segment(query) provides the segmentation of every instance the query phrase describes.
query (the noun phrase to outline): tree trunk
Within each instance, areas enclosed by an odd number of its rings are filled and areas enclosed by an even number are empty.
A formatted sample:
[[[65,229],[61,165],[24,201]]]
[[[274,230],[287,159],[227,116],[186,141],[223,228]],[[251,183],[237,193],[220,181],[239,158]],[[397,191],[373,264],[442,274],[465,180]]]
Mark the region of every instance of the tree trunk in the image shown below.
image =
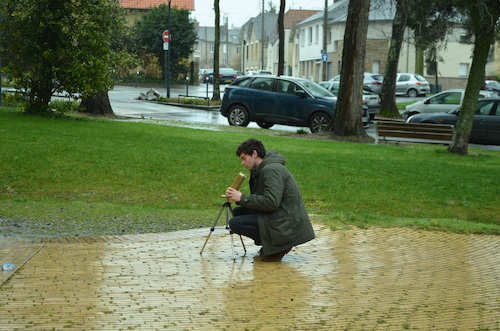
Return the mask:
[[[219,0],[214,0],[215,20],[215,34],[214,49],[213,84],[213,92],[212,101],[220,101],[220,91],[219,68],[219,61],[220,47],[219,49],[220,41],[220,13]]]
[[[477,106],[477,101],[480,89],[484,83],[485,66],[487,61],[490,48],[494,41],[495,33],[495,25],[499,18],[500,14],[500,3],[496,0],[485,0],[481,1],[475,0],[468,0],[467,2],[475,37],[475,42],[471,68],[468,80],[462,107],[460,111],[452,142],[448,148],[449,152],[461,155],[467,155],[468,151],[468,145],[474,117]]]
[[[90,114],[97,115],[114,117],[115,115],[112,109],[109,99],[108,92],[103,90],[98,92],[95,96],[87,96],[83,98],[80,104],[80,111]]]
[[[395,96],[395,86],[400,54],[405,32],[407,19],[407,0],[397,0],[396,7],[396,12],[392,28],[392,35],[390,43],[390,46],[387,58],[387,62],[382,89],[381,100],[381,110],[379,114],[390,117],[400,117],[400,114],[397,108]]]
[[[341,78],[339,89],[339,96],[333,121],[329,125],[328,130],[333,126],[334,135],[343,136],[349,136],[366,137],[367,135],[363,127],[362,120],[362,105],[364,68],[367,35],[368,17],[370,6],[370,0],[351,0],[349,3],[342,58]]]
[[[286,2],[285,0],[280,0],[280,6],[278,18],[278,25],[279,43],[278,48],[279,46],[278,63],[278,75],[283,75],[284,73],[284,64],[285,50],[285,46],[284,23],[284,14],[285,10]]]

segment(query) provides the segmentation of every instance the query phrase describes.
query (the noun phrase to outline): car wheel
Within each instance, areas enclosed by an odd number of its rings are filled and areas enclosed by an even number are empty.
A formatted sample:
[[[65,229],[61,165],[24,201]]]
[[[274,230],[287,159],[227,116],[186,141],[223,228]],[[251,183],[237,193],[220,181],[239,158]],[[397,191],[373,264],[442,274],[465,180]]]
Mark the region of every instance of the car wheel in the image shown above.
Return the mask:
[[[264,129],[268,129],[272,127],[273,125],[274,127],[274,123],[266,122],[257,122],[257,125],[260,127]]]
[[[325,131],[331,119],[329,115],[319,112],[321,113],[316,113],[310,118],[309,125],[311,132],[314,133],[318,132]]]
[[[233,126],[241,126],[246,127],[249,123],[250,122],[248,112],[243,106],[239,105],[236,105],[231,107],[228,113],[228,123]]]
[[[412,97],[413,98],[418,96],[418,91],[415,89],[409,89],[407,92],[408,97]]]

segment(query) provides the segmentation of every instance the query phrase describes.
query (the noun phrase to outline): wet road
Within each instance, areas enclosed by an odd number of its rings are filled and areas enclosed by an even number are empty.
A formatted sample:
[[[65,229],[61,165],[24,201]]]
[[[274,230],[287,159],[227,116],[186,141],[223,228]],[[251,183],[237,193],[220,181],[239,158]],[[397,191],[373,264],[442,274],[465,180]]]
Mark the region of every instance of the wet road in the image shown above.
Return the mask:
[[[189,108],[166,105],[152,103],[135,99],[142,93],[146,93],[150,88],[146,87],[138,88],[123,86],[116,86],[109,94],[111,104],[116,115],[138,118],[164,120],[180,121],[190,123],[222,125],[229,125],[226,118],[219,113],[218,109],[208,110],[204,110]],[[187,92],[189,96],[206,97],[206,85],[202,86],[190,86]],[[180,95],[186,95],[186,87],[172,87],[170,97],[176,97]],[[290,126],[276,125],[271,129],[285,131],[295,131],[299,128]],[[166,90],[163,88],[154,88],[161,95],[166,97]],[[247,127],[254,128],[260,128],[254,123],[250,123]],[[208,97],[212,97],[212,87],[210,84]],[[225,86],[221,86],[221,99],[222,97]]]

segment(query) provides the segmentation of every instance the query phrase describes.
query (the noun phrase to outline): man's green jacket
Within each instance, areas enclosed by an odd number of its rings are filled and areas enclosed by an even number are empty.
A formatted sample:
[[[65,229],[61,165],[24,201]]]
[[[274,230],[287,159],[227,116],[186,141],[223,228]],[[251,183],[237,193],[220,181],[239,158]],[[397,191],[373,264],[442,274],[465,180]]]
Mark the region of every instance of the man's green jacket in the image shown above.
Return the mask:
[[[293,176],[285,166],[285,157],[275,151],[269,151],[265,156],[259,166],[251,171],[250,186],[251,195],[242,194],[240,201],[241,206],[258,211],[258,217],[259,229],[264,255],[269,255],[286,250],[294,246],[302,244],[315,238],[314,231],[306,210],[299,188]]]

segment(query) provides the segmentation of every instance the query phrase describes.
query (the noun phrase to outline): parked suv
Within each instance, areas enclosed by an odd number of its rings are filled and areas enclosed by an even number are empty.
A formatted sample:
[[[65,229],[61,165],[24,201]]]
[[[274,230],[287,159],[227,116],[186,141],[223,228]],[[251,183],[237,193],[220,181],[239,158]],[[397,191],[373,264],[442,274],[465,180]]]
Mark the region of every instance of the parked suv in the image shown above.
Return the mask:
[[[310,127],[311,132],[324,131],[333,117],[335,110],[337,98],[331,93],[316,83],[305,79],[283,76],[261,75],[241,76],[225,89],[220,111],[223,116],[227,117],[229,125],[246,126],[252,121],[257,123],[261,128],[269,128],[276,124]],[[368,114],[365,106],[364,121],[368,123]]]
[[[396,95],[406,95],[409,97],[425,96],[426,94],[430,93],[430,86],[427,80],[422,76],[417,74],[407,73],[398,73],[396,77],[396,84],[395,89]]]

